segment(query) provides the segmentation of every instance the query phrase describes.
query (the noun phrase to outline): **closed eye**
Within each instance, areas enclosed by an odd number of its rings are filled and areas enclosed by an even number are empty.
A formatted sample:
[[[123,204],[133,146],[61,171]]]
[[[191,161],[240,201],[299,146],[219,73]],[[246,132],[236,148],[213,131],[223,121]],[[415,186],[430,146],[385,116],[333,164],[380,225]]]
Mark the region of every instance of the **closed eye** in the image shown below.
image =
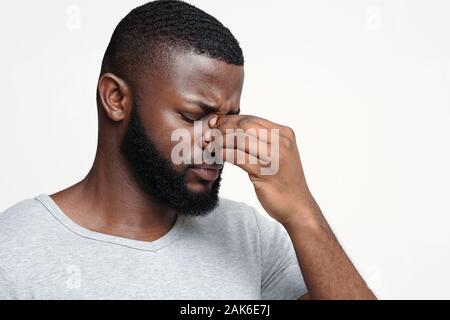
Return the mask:
[[[184,120],[189,123],[194,123],[196,121],[200,121],[201,117],[196,117],[188,116],[182,113],[180,113],[181,116],[183,120]]]

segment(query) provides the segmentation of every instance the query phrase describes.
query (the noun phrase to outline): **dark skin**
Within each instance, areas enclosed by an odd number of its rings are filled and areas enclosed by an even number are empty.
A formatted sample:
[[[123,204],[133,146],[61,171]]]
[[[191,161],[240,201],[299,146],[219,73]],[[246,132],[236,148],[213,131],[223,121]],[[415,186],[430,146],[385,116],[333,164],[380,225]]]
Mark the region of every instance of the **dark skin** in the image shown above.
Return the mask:
[[[264,176],[259,175],[259,164],[239,164],[230,159],[224,159],[244,169],[254,186],[259,200],[267,212],[285,227],[292,240],[309,292],[300,299],[376,299],[343,251],[321,213],[306,184],[294,133],[292,129],[255,116],[238,115],[244,78],[244,68],[192,53],[177,52],[158,77],[141,79],[133,86],[110,72],[103,74],[99,80],[99,137],[97,153],[93,166],[88,175],[80,182],[51,196],[67,215],[78,224],[90,230],[120,237],[152,242],[168,232],[176,221],[177,212],[145,193],[138,187],[119,152],[119,147],[127,127],[134,101],[138,103],[143,124],[157,146],[160,153],[170,158],[170,153],[176,142],[171,141],[171,132],[178,128],[193,131],[192,120],[201,120],[208,128],[217,128],[225,134],[225,129],[275,128],[280,130],[280,169],[276,175]],[[203,191],[211,188],[212,182],[206,183],[189,171],[185,181],[190,190]],[[244,152],[247,157],[259,157],[250,150],[236,148],[235,152]],[[200,148],[206,148],[206,142],[200,140]]]

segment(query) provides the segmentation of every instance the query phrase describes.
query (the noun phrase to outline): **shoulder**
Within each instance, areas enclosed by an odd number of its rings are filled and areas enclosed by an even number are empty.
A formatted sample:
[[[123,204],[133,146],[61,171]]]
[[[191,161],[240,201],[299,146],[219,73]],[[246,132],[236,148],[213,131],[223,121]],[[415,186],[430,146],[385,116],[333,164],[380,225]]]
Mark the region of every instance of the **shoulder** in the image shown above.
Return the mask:
[[[217,208],[206,216],[195,218],[195,224],[200,227],[215,233],[226,239],[234,239],[240,241],[260,242],[261,237],[264,237],[265,232],[279,228],[279,224],[266,214],[245,202],[237,201],[221,197]]]
[[[42,227],[45,225],[46,219],[50,219],[49,215],[46,213],[46,209],[40,201],[36,197],[23,200],[6,209],[0,213],[0,256],[15,248],[20,248],[23,244],[32,242],[38,238],[38,235],[43,233]]]
[[[28,222],[30,218],[34,217],[41,212],[42,212],[43,208],[42,204],[35,198],[29,198],[18,202],[0,213],[0,235],[9,230],[13,225],[15,229],[19,228]]]
[[[249,226],[256,226],[256,214],[259,214],[255,208],[249,205],[244,202],[236,201],[229,199],[220,197],[218,207],[214,211],[210,213],[209,217],[215,222],[225,225],[237,227]]]

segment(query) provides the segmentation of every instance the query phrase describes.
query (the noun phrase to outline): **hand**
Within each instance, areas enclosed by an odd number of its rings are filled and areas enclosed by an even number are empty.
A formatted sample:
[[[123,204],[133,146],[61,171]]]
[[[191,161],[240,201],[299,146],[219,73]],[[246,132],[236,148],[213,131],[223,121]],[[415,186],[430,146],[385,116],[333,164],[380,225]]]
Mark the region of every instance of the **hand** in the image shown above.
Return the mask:
[[[256,192],[257,197],[264,209],[277,221],[284,224],[303,214],[308,214],[311,208],[316,208],[317,206],[308,188],[302,167],[294,132],[291,128],[277,124],[265,119],[254,116],[244,115],[228,115],[218,120],[214,119],[210,120],[214,127],[220,130],[222,137],[221,143],[215,142],[216,152],[221,150],[223,159],[238,166],[247,172]],[[238,140],[246,138],[245,143],[238,144]],[[245,163],[240,163],[239,158],[245,159]],[[264,174],[264,167],[267,172],[273,174]],[[278,166],[273,163],[278,160]],[[271,167],[274,171],[266,170]]]

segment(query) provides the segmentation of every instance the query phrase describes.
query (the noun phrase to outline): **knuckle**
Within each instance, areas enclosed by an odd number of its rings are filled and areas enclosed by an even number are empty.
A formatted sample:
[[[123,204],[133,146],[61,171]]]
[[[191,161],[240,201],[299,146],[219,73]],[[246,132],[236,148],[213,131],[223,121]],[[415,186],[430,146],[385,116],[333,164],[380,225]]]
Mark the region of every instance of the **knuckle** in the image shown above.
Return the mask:
[[[280,137],[280,143],[284,148],[289,149],[292,147],[293,141],[288,138],[284,137]]]
[[[287,136],[288,137],[292,139],[295,139],[296,135],[295,137],[295,131],[291,128],[286,126],[285,125],[284,130]]]
[[[238,120],[238,125],[241,126],[246,126],[250,125],[252,121],[250,117],[246,116],[241,118]]]

